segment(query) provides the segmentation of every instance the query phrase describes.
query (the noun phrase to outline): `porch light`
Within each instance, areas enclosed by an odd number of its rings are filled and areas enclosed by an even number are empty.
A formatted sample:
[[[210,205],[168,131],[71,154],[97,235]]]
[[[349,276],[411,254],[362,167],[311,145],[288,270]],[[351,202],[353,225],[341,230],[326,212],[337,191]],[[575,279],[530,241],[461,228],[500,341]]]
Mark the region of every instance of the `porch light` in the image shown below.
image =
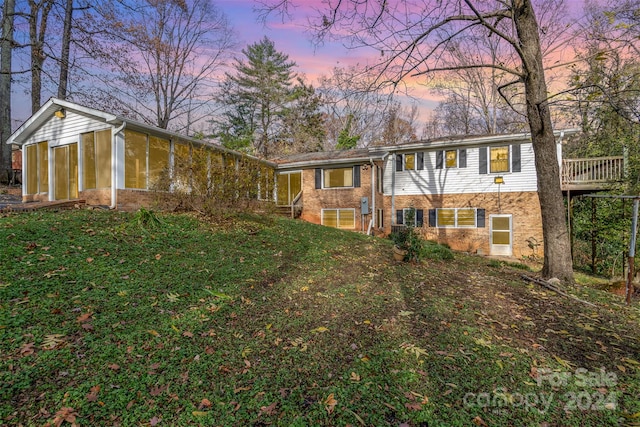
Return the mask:
[[[66,113],[64,109],[63,110],[62,108],[54,112],[55,117],[60,118],[58,119],[63,119],[66,117]]]
[[[504,184],[504,181],[503,176],[498,176],[494,177],[494,184]]]

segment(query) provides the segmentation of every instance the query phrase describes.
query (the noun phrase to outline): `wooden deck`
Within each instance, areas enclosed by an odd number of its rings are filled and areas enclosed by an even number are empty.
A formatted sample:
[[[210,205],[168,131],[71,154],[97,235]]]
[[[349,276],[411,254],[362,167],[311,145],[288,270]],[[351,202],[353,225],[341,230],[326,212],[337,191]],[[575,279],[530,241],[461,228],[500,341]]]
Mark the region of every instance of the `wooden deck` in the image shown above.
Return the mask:
[[[578,159],[564,159],[562,164],[561,179],[563,191],[577,191],[581,192],[590,191],[601,191],[611,188],[613,185],[622,181],[624,177],[624,158],[621,156],[613,156],[609,157],[602,157]]]

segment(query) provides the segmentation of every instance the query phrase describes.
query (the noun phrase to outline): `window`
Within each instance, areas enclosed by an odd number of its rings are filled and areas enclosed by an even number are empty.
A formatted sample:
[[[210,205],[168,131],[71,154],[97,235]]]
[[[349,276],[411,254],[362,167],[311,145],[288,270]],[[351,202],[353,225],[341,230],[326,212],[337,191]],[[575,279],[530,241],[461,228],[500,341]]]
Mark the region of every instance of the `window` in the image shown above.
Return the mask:
[[[377,192],[382,193],[384,193],[384,171],[382,167],[378,166],[376,166],[376,184]]]
[[[457,167],[457,150],[448,150],[446,151],[445,152],[445,160],[446,158],[445,164],[447,168],[453,168]]]
[[[509,172],[509,146],[503,146],[501,147],[490,147],[490,172],[493,173],[505,172]]]
[[[471,228],[484,227],[485,217],[485,209],[469,208],[439,208],[429,210],[429,226],[443,228]]]
[[[384,228],[384,210],[382,209],[377,209],[377,227],[380,228]]]
[[[436,152],[436,169],[451,168],[467,168],[467,156],[466,149],[460,149],[458,150],[442,150]]]
[[[336,228],[345,229],[355,229],[355,209],[322,209],[322,225]]]
[[[125,188],[146,189],[150,188],[158,181],[162,172],[169,166],[169,141],[153,136],[149,137],[145,134],[129,130],[125,130]]]
[[[27,194],[45,193],[48,192],[48,142],[46,141],[30,145],[26,147],[27,179]]]
[[[111,187],[111,130],[108,129],[103,131],[85,133],[81,135],[83,167],[83,189],[107,188]]]
[[[353,187],[353,168],[341,168],[337,169],[324,169],[324,188]]]
[[[397,172],[405,170],[424,170],[424,152],[416,152],[418,153],[397,154],[395,155],[396,167]]]
[[[404,169],[407,170],[414,170],[416,165],[415,164],[415,154],[405,154],[404,157]]]
[[[301,180],[302,174],[299,170],[295,172],[283,173],[278,174],[277,179],[278,188],[277,191],[277,204],[281,206],[290,206],[292,203],[294,198],[299,194],[302,189]]]
[[[396,211],[396,221],[397,225],[403,225],[411,227],[422,227],[423,223],[423,209],[410,208],[406,208]]]

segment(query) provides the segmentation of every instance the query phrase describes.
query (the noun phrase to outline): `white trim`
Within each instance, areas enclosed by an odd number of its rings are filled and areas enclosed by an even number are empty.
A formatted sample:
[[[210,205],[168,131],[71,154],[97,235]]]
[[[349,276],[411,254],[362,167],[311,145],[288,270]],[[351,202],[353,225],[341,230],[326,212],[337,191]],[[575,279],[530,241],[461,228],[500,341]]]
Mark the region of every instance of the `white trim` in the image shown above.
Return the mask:
[[[513,214],[490,214],[488,220],[489,218],[489,235],[490,255],[507,256],[512,256],[513,252]],[[509,245],[499,244],[493,244],[493,218],[509,218]],[[501,231],[508,231],[506,230],[498,230]]]

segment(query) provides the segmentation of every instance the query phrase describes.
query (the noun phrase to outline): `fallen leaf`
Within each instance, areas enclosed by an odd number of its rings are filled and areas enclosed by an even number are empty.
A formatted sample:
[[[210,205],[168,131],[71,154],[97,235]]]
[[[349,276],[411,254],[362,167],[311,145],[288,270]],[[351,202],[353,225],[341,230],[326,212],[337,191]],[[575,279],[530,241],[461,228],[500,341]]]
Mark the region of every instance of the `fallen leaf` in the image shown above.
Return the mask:
[[[92,263],[93,262],[93,258],[90,257],[86,259],[87,264],[88,263]]]
[[[413,402],[411,403],[405,403],[404,407],[405,406],[408,409],[416,411],[422,409],[422,404],[419,402]]]
[[[330,415],[334,410],[334,409],[338,402],[334,397],[334,393],[332,393],[324,400],[325,408]]]
[[[77,426],[76,421],[75,423],[77,414],[74,408],[70,407],[63,407],[56,413],[53,422],[56,427],[60,427],[64,421],[71,423],[72,427]]]
[[[488,426],[484,420],[479,416],[476,416],[472,421],[475,425],[483,427],[488,427]]]
[[[276,413],[277,401],[267,406],[262,406],[260,409],[260,414],[273,415]]]
[[[205,398],[203,398],[200,403],[198,407],[198,409],[206,408],[210,408],[212,405],[211,401]]]
[[[35,351],[34,347],[35,343],[31,342],[32,343],[26,343],[22,346],[20,350],[20,354],[24,357],[24,356],[28,356],[34,353]]]
[[[91,387],[90,391],[86,396],[86,398],[89,402],[93,402],[97,401],[97,395],[100,390],[101,387],[98,385]]]
[[[156,416],[154,416],[154,417],[150,419],[150,424],[152,427],[158,425],[156,424],[160,423],[161,419]]]
[[[158,337],[161,335],[155,330],[147,330],[148,333],[156,337]]]
[[[107,365],[107,367],[115,371],[119,370],[120,368],[121,367],[117,364],[114,363],[112,364]]]
[[[325,327],[322,326],[315,329],[311,330],[311,332],[318,333],[323,333],[329,331],[329,329]]]
[[[76,319],[78,323],[83,323],[87,321],[92,317],[93,313],[88,312],[90,313],[85,313],[77,317],[77,319]]]
[[[191,338],[194,336],[192,332],[186,331],[181,334],[186,337]]]
[[[156,260],[160,260],[162,256],[161,254],[156,254],[155,257]]]
[[[203,416],[205,416],[209,413],[205,411],[192,411],[192,415],[198,417]]]
[[[350,380],[354,382],[359,382],[361,378],[360,375],[355,372],[351,372],[350,376]]]

